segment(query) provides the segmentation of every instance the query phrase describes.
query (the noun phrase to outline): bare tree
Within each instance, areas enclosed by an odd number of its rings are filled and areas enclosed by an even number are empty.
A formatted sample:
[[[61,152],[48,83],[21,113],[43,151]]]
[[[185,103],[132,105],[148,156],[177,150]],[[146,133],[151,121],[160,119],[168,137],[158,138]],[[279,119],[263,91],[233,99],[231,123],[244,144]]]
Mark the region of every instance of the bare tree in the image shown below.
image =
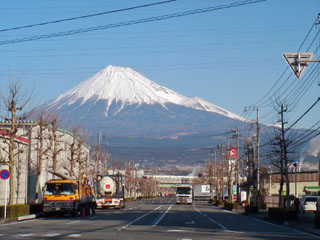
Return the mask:
[[[70,155],[71,156],[67,157],[68,162],[67,160],[64,164],[64,169],[67,170],[68,173],[70,177],[74,177],[75,175],[75,169],[77,150],[77,137],[76,137],[79,131],[79,127],[73,127],[72,130],[72,134],[73,134],[72,138],[72,142],[70,145]]]
[[[9,81],[8,85],[6,90],[0,93],[3,106],[3,109],[6,111],[8,118],[6,118],[11,124],[8,131],[9,141],[7,141],[8,148],[9,166],[10,175],[11,175],[9,182],[10,187],[9,200],[9,205],[13,205],[14,201],[15,185],[15,159],[19,152],[19,148],[17,149],[15,145],[15,139],[17,138],[17,134],[19,126],[19,120],[24,119],[18,117],[18,113],[22,111],[27,105],[30,102],[32,94],[26,94],[28,93],[22,89],[22,84],[16,81]]]
[[[48,135],[48,121],[45,117],[43,113],[39,116],[39,122],[38,120],[39,125],[38,132],[36,137],[38,140],[38,147],[36,147],[36,150],[38,154],[36,166],[36,174],[35,195],[35,200],[38,201],[38,197],[40,182],[40,178],[42,173],[43,165],[43,161],[48,158],[48,153],[51,147],[47,144],[49,136]]]
[[[108,172],[108,168],[109,156],[106,152],[102,152],[101,155],[101,173],[103,174],[107,174]]]
[[[135,184],[135,175],[134,170],[135,172],[134,166],[134,162],[132,161],[130,161],[126,163],[125,168],[125,187],[129,196],[131,197],[132,193],[133,188],[134,190]]]
[[[210,193],[212,200],[213,198],[213,187],[216,183],[216,162],[210,161],[209,160],[206,164],[205,170],[206,182],[210,187]]]
[[[50,148],[52,159],[52,171],[55,173],[57,169],[58,161],[58,157],[60,153],[64,150],[64,147],[62,145],[64,142],[61,136],[59,136],[58,131],[58,126],[57,126],[59,119],[57,115],[55,114],[51,116],[50,124],[51,131],[49,145],[50,143]],[[53,175],[53,179],[54,178],[57,176]]]
[[[273,150],[270,155],[273,155],[272,162],[273,166],[279,170],[280,176],[279,202],[279,207],[281,207],[281,202],[283,205],[282,207],[290,208],[290,200],[289,196],[290,192],[289,166],[291,161],[288,156],[288,149],[290,145],[293,141],[293,136],[289,133],[285,127],[286,122],[284,114],[287,112],[288,107],[282,103],[277,100],[274,108],[278,111],[279,116],[280,127],[275,128],[275,133],[273,137],[270,141],[272,146],[273,146]],[[285,182],[286,188],[286,201],[282,203],[281,198],[284,184]]]

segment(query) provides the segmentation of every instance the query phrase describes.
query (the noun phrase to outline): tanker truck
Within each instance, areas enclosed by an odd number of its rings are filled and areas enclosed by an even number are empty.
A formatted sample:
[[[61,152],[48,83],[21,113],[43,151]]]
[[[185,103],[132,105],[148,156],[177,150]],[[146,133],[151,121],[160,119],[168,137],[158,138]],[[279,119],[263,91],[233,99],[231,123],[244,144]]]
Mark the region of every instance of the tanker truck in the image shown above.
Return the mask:
[[[125,195],[124,178],[121,174],[118,174],[114,175],[97,175],[95,190],[96,198],[96,207],[99,208],[106,209],[110,207],[119,208],[124,208],[125,206]]]
[[[80,213],[89,215],[90,208],[90,204],[92,204],[93,198],[92,190],[87,181],[83,181],[72,179],[52,179],[47,182],[43,188],[43,211],[46,217],[52,214],[57,213],[62,215],[68,213],[75,217]]]

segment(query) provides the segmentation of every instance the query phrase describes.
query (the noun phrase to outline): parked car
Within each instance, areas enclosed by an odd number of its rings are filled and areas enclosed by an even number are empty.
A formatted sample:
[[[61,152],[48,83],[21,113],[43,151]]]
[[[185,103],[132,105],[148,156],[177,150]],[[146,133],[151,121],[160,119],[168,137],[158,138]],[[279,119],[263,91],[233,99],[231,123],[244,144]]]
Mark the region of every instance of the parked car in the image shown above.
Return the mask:
[[[300,211],[304,212],[309,211],[316,212],[317,210],[317,206],[318,196],[308,195],[304,195],[301,197],[300,204]]]

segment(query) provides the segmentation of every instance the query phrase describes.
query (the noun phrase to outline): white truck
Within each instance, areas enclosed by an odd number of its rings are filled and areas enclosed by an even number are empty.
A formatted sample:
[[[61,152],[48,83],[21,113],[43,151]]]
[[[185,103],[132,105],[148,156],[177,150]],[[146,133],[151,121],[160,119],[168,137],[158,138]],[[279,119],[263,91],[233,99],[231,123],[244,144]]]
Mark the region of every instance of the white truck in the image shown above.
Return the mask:
[[[124,180],[124,176],[120,175],[121,174],[117,174],[115,175],[98,175],[96,181],[95,193],[96,199],[96,207],[99,208],[106,209],[110,207],[119,208],[124,208],[125,206],[125,193]]]
[[[193,200],[192,195],[192,185],[186,185],[182,186],[178,186],[176,190],[176,204],[192,204]]]
[[[193,185],[193,197],[194,201],[209,202],[210,202],[211,198],[210,187],[210,185],[202,184],[197,184]]]

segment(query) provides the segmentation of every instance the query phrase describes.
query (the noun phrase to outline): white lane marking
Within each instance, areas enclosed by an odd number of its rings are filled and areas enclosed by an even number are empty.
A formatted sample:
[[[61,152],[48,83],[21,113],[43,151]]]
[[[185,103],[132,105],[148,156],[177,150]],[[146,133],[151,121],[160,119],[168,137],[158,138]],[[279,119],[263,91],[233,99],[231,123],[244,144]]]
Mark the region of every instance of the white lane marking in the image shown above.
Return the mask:
[[[77,220],[75,221],[74,221],[66,223],[67,225],[76,223],[81,222],[81,220]]]
[[[146,213],[130,222],[118,230],[123,230],[128,227],[132,224],[136,222],[146,216],[157,210],[163,206],[161,205],[156,208]]]
[[[227,228],[221,224],[217,222],[211,218],[209,218],[210,221],[217,225],[221,228],[225,230],[227,230]],[[204,214],[194,206],[193,205],[194,210],[195,210],[202,215]]]
[[[46,237],[51,237],[58,236],[61,234],[55,233],[48,233],[41,236]]]
[[[76,238],[77,237],[81,237],[83,235],[81,234],[71,234],[69,235],[68,236],[68,237],[72,237]]]
[[[194,225],[195,223],[195,221],[190,221],[192,222],[185,222],[186,225]]]
[[[253,217],[250,218],[253,219],[259,222],[268,224],[288,231],[290,232],[289,233],[275,232],[260,232],[266,234],[266,233],[275,234],[292,234],[290,231],[292,231],[301,235],[306,235],[317,238],[320,236],[309,233],[297,230],[292,228],[286,227],[279,225],[266,221],[261,220]],[[231,213],[240,215],[239,213],[231,211],[223,210],[224,211]],[[236,232],[241,233],[241,231],[234,231],[226,230],[229,232]],[[215,208],[221,210],[219,207],[213,206]],[[255,233],[253,232],[246,232],[249,233]],[[210,221],[213,219],[209,219]],[[294,232],[293,234],[294,235]]]
[[[237,213],[232,211],[226,210],[222,210],[225,212],[233,214],[239,214]]]
[[[173,204],[171,204],[168,208],[157,220],[151,227],[153,227],[157,225],[158,225],[158,224],[170,210],[172,208]]]
[[[17,235],[20,237],[28,237],[33,236],[33,233],[22,233]]]
[[[167,230],[167,232],[192,232],[192,231],[180,229],[170,229],[172,230]]]
[[[224,226],[220,224],[211,218],[209,218],[209,220],[220,227],[225,230],[226,230],[228,229]]]
[[[292,231],[296,233],[298,233],[302,235],[307,235],[318,238],[320,236],[309,233],[301,231],[291,228],[282,226],[266,221],[265,221],[255,218],[252,217],[252,219],[253,219],[259,222],[266,223],[270,225],[278,227],[284,229],[288,231]],[[286,234],[288,234],[287,232]]]

